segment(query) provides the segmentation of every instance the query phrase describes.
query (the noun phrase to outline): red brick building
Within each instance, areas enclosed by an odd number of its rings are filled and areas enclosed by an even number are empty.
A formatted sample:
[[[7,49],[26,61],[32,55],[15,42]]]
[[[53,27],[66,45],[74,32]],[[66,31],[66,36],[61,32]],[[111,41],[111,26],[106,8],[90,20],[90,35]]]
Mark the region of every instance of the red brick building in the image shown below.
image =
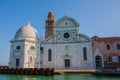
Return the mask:
[[[100,38],[96,36],[95,36],[91,38],[93,39],[93,45],[92,50],[93,48],[94,63],[95,68],[97,69],[101,68],[99,69],[115,69],[120,68],[120,37],[106,37]]]

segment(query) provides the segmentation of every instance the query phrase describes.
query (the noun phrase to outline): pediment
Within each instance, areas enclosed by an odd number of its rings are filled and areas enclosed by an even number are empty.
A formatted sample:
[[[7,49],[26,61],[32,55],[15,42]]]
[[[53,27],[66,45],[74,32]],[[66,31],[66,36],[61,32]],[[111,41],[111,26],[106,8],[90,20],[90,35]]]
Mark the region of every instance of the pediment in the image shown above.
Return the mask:
[[[63,17],[57,21],[55,27],[79,27],[79,25],[73,18],[66,16]]]

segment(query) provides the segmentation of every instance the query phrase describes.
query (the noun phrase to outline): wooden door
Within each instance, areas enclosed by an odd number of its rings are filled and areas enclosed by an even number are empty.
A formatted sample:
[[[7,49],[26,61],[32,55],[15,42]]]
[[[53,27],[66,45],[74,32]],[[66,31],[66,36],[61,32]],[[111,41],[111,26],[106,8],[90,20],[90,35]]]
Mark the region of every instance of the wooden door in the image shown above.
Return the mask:
[[[65,59],[65,69],[69,69],[70,67],[70,59]]]

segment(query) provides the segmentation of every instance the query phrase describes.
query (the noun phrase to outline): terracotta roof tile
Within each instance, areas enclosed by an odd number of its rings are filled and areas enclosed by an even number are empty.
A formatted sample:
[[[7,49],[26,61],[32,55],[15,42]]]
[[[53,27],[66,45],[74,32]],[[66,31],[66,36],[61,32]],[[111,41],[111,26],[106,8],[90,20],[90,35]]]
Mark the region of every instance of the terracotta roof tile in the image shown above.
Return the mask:
[[[120,40],[120,37],[103,37],[99,38],[97,38],[93,41],[109,41]]]

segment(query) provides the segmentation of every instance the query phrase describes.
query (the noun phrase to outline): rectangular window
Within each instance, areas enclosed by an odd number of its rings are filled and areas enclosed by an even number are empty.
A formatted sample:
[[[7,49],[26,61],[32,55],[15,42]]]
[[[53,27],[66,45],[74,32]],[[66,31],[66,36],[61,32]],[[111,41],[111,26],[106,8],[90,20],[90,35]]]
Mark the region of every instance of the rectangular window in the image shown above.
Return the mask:
[[[50,48],[48,51],[48,61],[52,61],[52,50]]]
[[[16,62],[16,67],[19,67],[19,59],[17,57]]]
[[[87,60],[87,48],[85,46],[83,49],[83,60]]]
[[[117,49],[120,49],[120,44],[117,44]]]
[[[108,62],[112,62],[113,61],[111,56],[108,57]]]
[[[40,47],[40,51],[43,52],[43,47]]]
[[[107,50],[110,50],[110,45],[108,43],[106,47],[107,47]]]
[[[120,61],[120,56],[117,57],[118,61],[119,63]]]

